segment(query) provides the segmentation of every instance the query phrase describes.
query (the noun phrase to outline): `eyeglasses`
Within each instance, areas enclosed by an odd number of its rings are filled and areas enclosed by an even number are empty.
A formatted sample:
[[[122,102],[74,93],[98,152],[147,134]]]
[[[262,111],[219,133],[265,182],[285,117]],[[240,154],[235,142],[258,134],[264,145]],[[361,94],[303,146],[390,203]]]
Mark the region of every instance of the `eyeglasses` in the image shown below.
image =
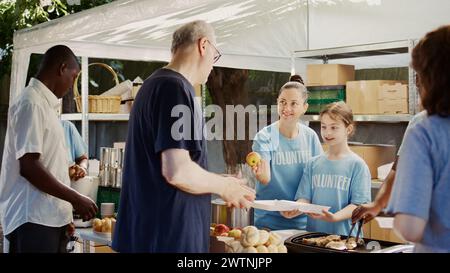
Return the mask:
[[[219,50],[208,40],[207,40],[210,45],[215,49],[216,53],[216,54],[213,59],[213,62],[216,63],[220,58],[222,56]]]

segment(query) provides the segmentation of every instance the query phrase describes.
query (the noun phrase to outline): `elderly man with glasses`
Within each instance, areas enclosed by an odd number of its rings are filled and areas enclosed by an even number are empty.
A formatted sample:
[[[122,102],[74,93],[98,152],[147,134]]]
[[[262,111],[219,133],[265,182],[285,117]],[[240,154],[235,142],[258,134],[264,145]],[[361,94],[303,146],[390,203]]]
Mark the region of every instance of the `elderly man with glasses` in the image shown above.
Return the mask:
[[[194,97],[194,84],[205,84],[215,62],[222,56],[215,46],[215,36],[212,27],[204,21],[194,21],[181,27],[174,32],[171,50],[173,58],[166,67],[158,70],[145,80],[135,101],[130,117],[128,129],[123,180],[118,217],[112,245],[114,250],[121,252],[209,252],[209,232],[211,209],[211,193],[221,196],[228,205],[236,207],[247,208],[255,197],[255,191],[245,186],[245,180],[234,177],[226,177],[206,171],[206,154],[205,139],[202,133],[202,119],[200,107]],[[181,120],[183,127],[177,127]],[[180,108],[182,116],[178,115]]]

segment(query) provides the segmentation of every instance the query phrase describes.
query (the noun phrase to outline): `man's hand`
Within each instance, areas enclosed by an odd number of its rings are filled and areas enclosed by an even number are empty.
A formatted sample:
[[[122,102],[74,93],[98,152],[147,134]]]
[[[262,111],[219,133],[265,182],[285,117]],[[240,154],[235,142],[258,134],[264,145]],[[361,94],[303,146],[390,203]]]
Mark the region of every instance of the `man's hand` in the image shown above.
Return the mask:
[[[360,220],[360,219],[364,219],[364,223],[370,222],[370,221],[374,218],[381,212],[382,208],[383,207],[375,202],[372,202],[372,203],[360,205],[352,212],[352,223],[354,223]]]
[[[84,221],[90,220],[90,219],[94,218],[98,210],[98,208],[94,201],[84,195],[78,194],[76,198],[72,203],[72,205],[76,213],[80,215]]]
[[[328,222],[336,222],[337,218],[336,220],[335,215],[327,210],[323,209],[321,214],[311,213],[307,213],[308,216],[314,219],[320,220]]]
[[[255,191],[246,185],[246,179],[240,179],[233,177],[227,177],[227,184],[224,188],[223,192],[220,194],[222,198],[226,203],[230,208],[230,206],[238,208],[250,208],[250,202],[255,199]]]
[[[293,210],[291,211],[280,211],[280,214],[286,218],[289,219],[291,219],[300,215],[304,213],[298,210]]]
[[[69,168],[69,175],[70,179],[76,181],[80,179],[81,178],[85,177],[87,174],[87,170],[84,168],[76,164]]]
[[[75,233],[75,228],[76,230],[74,223],[72,222],[68,224],[67,227],[67,235],[69,236],[73,236]]]

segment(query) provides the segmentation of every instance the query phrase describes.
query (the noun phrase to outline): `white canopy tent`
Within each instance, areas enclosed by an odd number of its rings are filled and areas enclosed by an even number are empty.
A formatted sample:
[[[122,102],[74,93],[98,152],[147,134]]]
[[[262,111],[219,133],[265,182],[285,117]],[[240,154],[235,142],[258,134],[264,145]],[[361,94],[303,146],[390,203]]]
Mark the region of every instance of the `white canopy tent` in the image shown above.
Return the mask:
[[[450,1],[443,0],[284,0],[120,0],[16,32],[14,38],[14,49],[10,93],[10,101],[14,99],[26,84],[26,78],[29,62],[29,58],[32,53],[43,53],[51,46],[57,44],[65,44],[72,48],[76,55],[84,57],[106,58],[149,61],[168,61],[170,57],[171,34],[176,28],[185,23],[197,19],[202,19],[211,23],[215,29],[219,48],[223,56],[216,66],[288,72],[296,65],[291,56],[294,51],[318,48],[343,46],[414,38],[418,38],[428,31],[442,24],[449,24],[448,15]],[[407,58],[401,58],[397,61],[389,56],[389,62],[407,65]]]
[[[291,65],[290,57],[294,49],[305,47],[306,10],[302,5],[302,1],[282,0],[278,1],[262,0],[174,0],[170,1],[164,0],[121,0],[39,25],[16,33],[14,37],[14,49],[11,94],[11,99],[15,96],[16,91],[25,86],[29,57],[33,53],[44,53],[51,45],[64,44],[72,48],[76,55],[90,57],[148,61],[169,61],[171,36],[176,28],[185,23],[197,19],[202,19],[211,23],[215,29],[219,49],[223,56],[217,64],[219,66],[277,71],[290,71]]]

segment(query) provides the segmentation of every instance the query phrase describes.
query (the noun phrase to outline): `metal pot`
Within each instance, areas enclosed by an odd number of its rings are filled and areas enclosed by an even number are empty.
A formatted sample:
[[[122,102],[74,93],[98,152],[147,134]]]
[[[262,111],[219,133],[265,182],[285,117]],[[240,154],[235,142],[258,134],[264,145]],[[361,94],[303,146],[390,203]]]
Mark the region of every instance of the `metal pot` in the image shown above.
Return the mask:
[[[230,208],[226,206],[225,202],[220,198],[211,201],[212,207],[212,211],[211,222],[218,224],[224,224],[231,228],[236,227],[244,227],[249,225],[253,225],[254,221],[254,213],[253,208],[247,209]]]

